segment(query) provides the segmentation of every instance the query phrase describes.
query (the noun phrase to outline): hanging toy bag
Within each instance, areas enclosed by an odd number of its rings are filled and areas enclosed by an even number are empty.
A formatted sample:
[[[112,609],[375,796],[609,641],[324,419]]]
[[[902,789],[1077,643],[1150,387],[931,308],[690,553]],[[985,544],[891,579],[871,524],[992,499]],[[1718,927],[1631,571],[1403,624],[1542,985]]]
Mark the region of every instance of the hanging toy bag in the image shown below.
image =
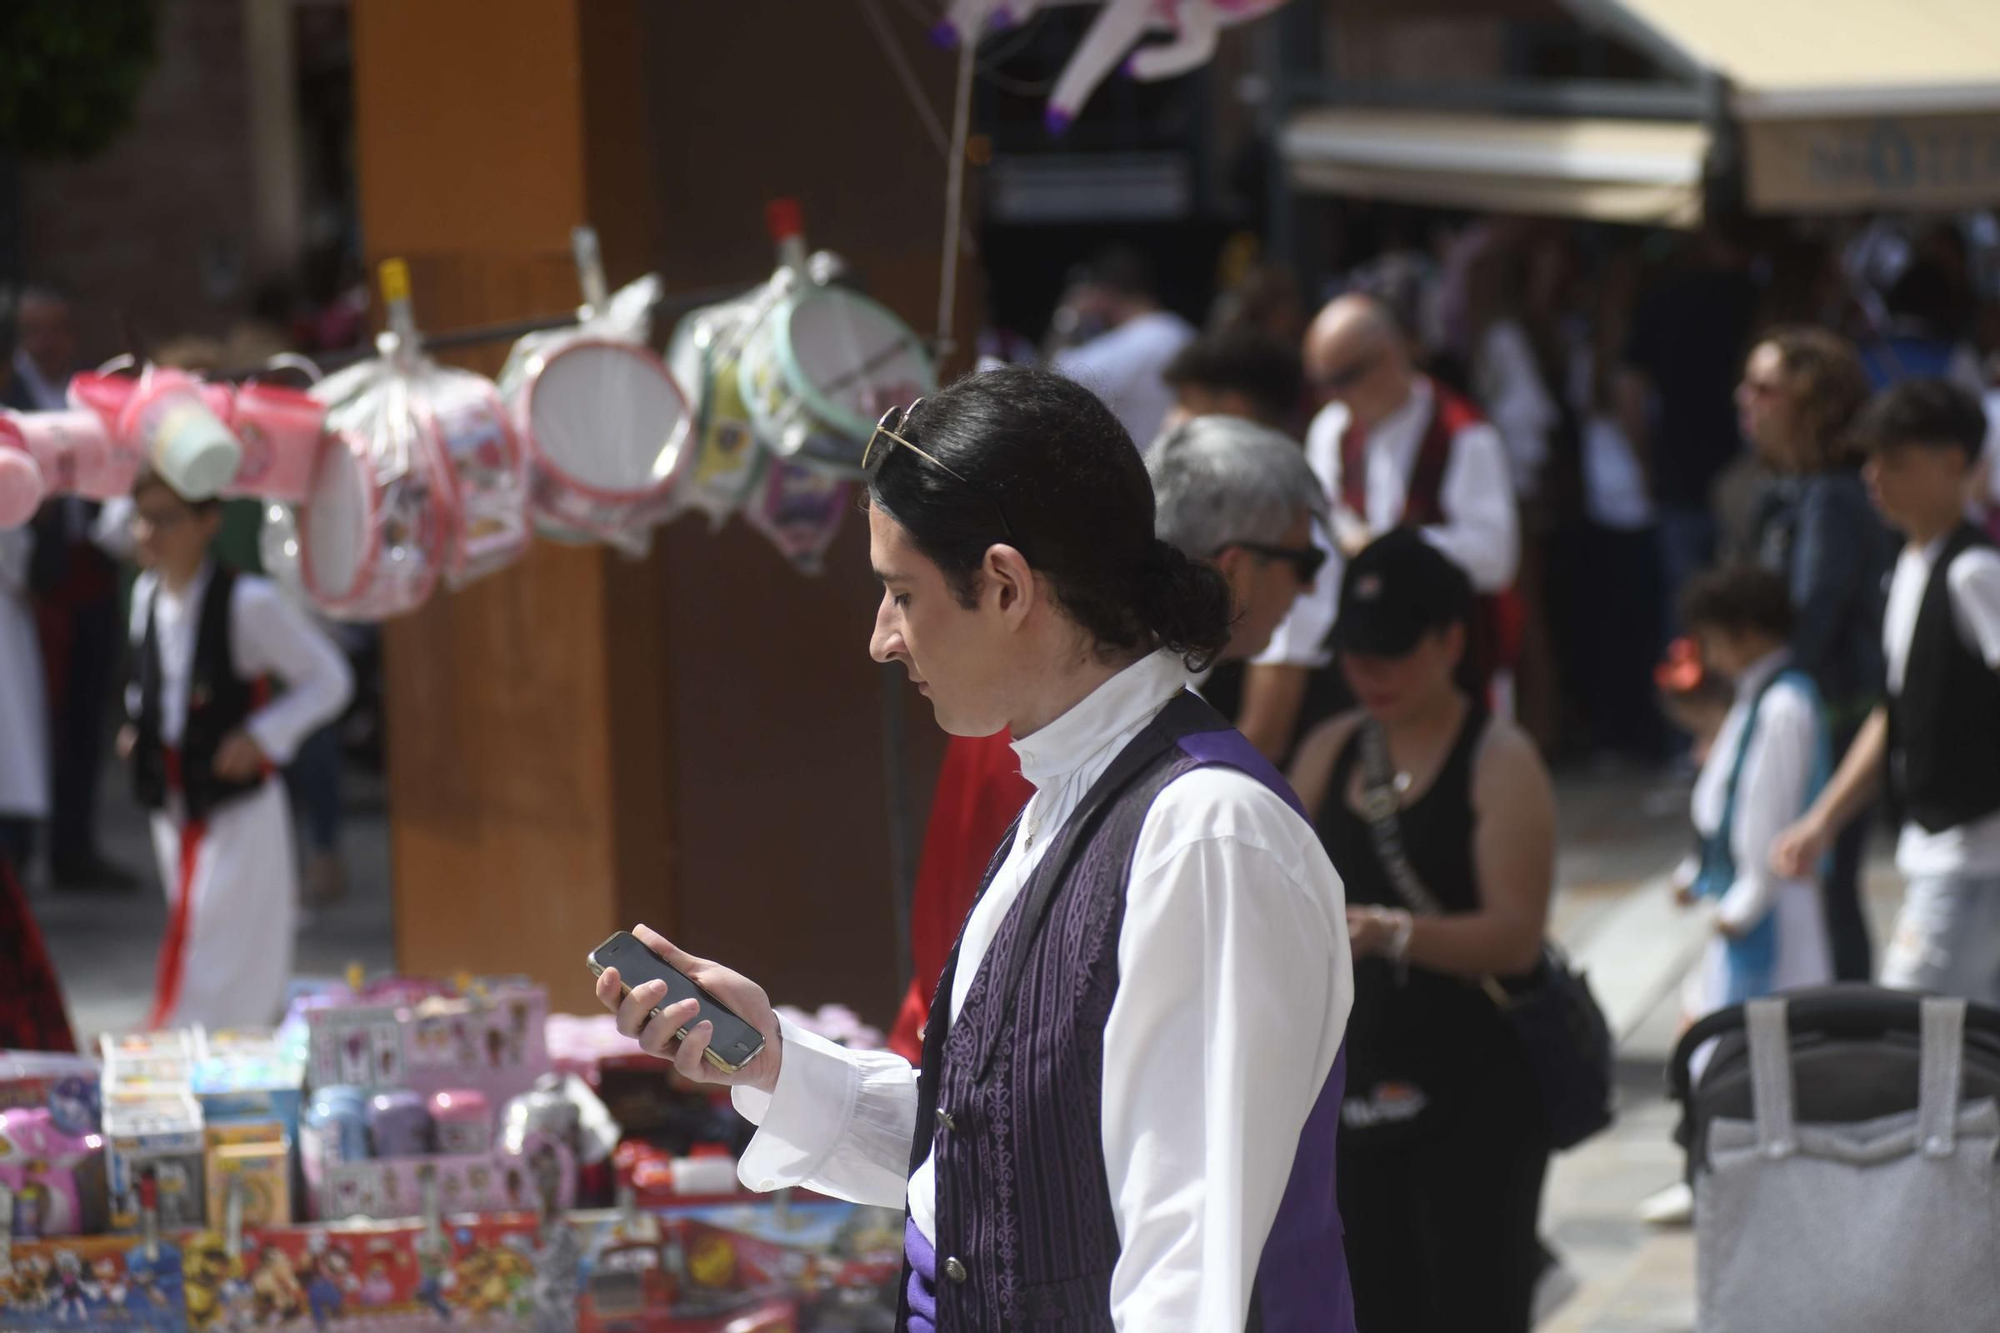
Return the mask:
[[[768,538],[802,573],[815,574],[822,572],[824,555],[838,535],[849,511],[854,508],[855,483],[822,468],[772,457],[759,479],[755,491],[741,512],[745,522]]]
[[[431,596],[443,572],[449,533],[449,485],[438,462],[420,436],[407,402],[407,386],[387,361],[377,359],[330,378],[312,392],[327,403],[326,437],[304,501],[296,508],[296,553],[300,579],[314,605],[327,615],[343,620],[380,621],[413,611]],[[266,542],[285,540],[282,531],[271,531]]]
[[[0,529],[23,526],[30,521],[42,500],[50,496],[75,495],[100,502],[129,495],[141,465],[137,455],[117,447],[99,415],[85,410],[22,413],[0,412],[0,491],[7,493],[0,503]]]
[[[371,621],[408,612],[426,600],[440,578],[455,589],[519,560],[531,539],[525,508],[526,478],[519,444],[495,385],[483,376],[439,365],[423,356],[411,309],[407,270],[399,260],[382,265],[382,282],[391,328],[378,339],[379,356],[320,381],[310,395],[327,408],[326,434],[307,500],[298,512],[301,570],[311,598],[330,616]]]
[[[232,482],[242,461],[242,447],[231,429],[232,395],[227,386],[207,384],[182,371],[147,365],[135,377],[106,370],[79,373],[71,379],[67,394],[72,408],[96,414],[108,433],[113,447],[127,454],[134,469],[150,469],[186,500],[203,500],[217,496]]]
[[[540,532],[559,540],[599,540],[627,549],[644,550],[651,528],[668,517],[673,488],[688,454],[693,412],[673,376],[647,343],[661,285],[656,277],[643,278],[607,298],[595,233],[579,227],[573,238],[585,300],[578,328],[526,336],[513,349],[498,383],[526,452],[529,479],[528,506]]]
[[[765,457],[757,442],[750,415],[740,395],[737,365],[745,338],[777,302],[780,293],[767,284],[738,299],[693,311],[678,324],[669,348],[668,364],[677,381],[688,389],[694,403],[694,426],[687,464],[673,497],[673,512],[697,511],[706,514],[714,528],[745,504],[762,474]]]
[[[861,478],[861,455],[879,417],[888,407],[906,404],[936,389],[935,369],[921,338],[885,307],[844,287],[821,285],[814,276],[838,271],[838,262],[827,255],[817,267],[805,259],[799,211],[792,201],[776,201],[769,210],[770,229],[780,248],[781,270],[789,279],[775,308],[749,332],[737,367],[738,387],[760,443],[778,457],[814,466],[851,479]]]

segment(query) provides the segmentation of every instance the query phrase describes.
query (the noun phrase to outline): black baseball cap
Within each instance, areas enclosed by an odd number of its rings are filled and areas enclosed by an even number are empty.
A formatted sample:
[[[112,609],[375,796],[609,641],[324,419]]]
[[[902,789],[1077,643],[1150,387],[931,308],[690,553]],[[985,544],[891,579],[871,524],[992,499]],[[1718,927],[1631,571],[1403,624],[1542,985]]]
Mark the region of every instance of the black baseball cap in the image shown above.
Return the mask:
[[[1469,620],[1473,597],[1470,580],[1461,568],[1411,528],[1397,528],[1375,540],[1348,562],[1343,576],[1337,619],[1329,642],[1334,650],[1375,657],[1402,658],[1414,650],[1424,635]]]

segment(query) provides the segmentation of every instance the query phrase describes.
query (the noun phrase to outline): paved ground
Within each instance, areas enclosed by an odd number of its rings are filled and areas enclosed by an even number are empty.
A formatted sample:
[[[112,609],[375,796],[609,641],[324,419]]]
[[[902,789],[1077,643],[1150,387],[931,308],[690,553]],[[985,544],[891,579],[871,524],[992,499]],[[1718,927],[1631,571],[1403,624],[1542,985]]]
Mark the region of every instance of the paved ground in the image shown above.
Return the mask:
[[[1638,1202],[1676,1178],[1681,1164],[1670,1137],[1676,1111],[1663,1099],[1663,1068],[1678,1023],[1678,980],[1703,943],[1699,930],[1673,905],[1663,876],[1687,849],[1684,786],[1626,774],[1590,774],[1561,781],[1562,843],[1554,932],[1588,972],[1620,1038],[1621,1117],[1613,1130],[1557,1161],[1545,1199],[1545,1232],[1583,1282],[1581,1292],[1545,1326],[1552,1333],[1686,1333],[1694,1324],[1693,1244],[1689,1232],[1655,1232],[1635,1220]],[[141,816],[116,788],[106,794],[106,850],[121,863],[143,871],[147,887],[135,893],[35,894],[35,905],[62,973],[80,1035],[128,1027],[143,1018],[165,916]],[[386,824],[380,783],[360,777],[351,781],[346,856],[352,886],[348,900],[304,923],[298,938],[298,970],[304,974],[339,974],[353,961],[381,971],[393,963]],[[1879,932],[1893,906],[1896,883],[1878,866],[1871,882]]]

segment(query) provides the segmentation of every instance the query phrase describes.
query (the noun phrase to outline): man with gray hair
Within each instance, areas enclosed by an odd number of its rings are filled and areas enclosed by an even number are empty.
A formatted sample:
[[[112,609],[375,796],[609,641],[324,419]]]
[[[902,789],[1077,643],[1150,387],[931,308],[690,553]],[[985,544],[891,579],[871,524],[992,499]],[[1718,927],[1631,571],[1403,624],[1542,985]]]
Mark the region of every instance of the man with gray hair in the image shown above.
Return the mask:
[[[1278,432],[1238,417],[1204,416],[1185,421],[1162,436],[1149,455],[1148,467],[1155,489],[1156,535],[1192,558],[1212,563],[1230,584],[1235,614],[1231,639],[1221,658],[1225,661],[1247,659],[1262,651],[1301,593],[1311,588],[1326,556],[1313,540],[1313,525],[1327,516],[1324,492],[1298,445]]]

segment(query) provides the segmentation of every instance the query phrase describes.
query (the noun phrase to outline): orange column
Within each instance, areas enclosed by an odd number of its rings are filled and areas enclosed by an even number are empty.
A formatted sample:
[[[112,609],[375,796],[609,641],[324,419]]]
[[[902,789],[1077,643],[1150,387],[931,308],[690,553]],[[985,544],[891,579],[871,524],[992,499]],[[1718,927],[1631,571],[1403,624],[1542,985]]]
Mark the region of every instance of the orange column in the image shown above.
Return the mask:
[[[895,948],[884,705],[902,711],[914,839],[919,839],[941,742],[925,702],[886,680],[865,652],[876,596],[857,513],[816,579],[797,573],[748,528],[684,518],[663,531],[648,562],[540,544],[525,565],[437,602],[388,630],[389,755],[399,960],[409,970],[520,970],[550,983],[561,1006],[588,1005],[582,954],[612,929],[642,918],[759,978],[781,1002],[848,1002],[886,1023],[904,976]],[[587,219],[600,231],[614,284],[652,267],[680,290],[761,279],[772,263],[761,207],[778,194],[802,198],[811,242],[846,254],[880,298],[925,333],[935,320],[944,158],[854,7],[781,0],[642,4],[637,0],[354,0],[360,172],[368,254],[410,260],[418,321],[434,331],[567,309],[578,300],[566,249],[570,226]],[[927,50],[903,11],[888,5],[928,100],[948,116],[952,62]],[[492,372],[505,349],[497,347],[465,363]]]

